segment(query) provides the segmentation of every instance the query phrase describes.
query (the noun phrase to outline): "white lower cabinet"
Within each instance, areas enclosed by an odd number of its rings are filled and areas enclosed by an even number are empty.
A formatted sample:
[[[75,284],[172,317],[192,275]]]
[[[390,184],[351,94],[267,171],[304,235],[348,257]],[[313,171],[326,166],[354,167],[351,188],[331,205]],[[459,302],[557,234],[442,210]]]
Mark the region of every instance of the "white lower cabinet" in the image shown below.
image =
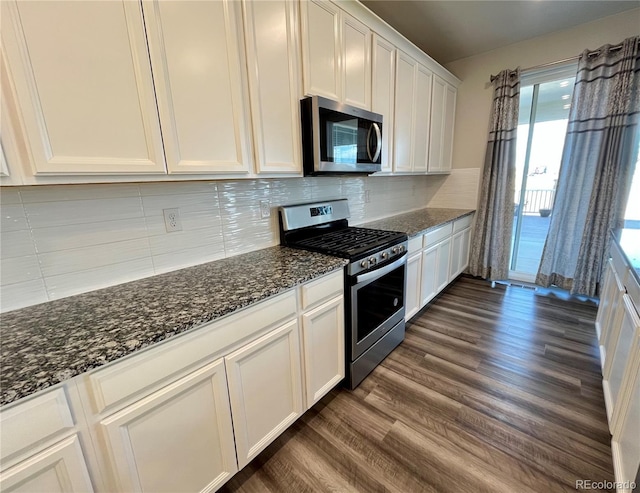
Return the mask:
[[[26,493],[41,492],[51,493],[64,492],[94,492],[78,438],[73,435],[23,462],[5,471],[0,474],[0,491],[7,493],[20,492]]]
[[[421,306],[421,274],[423,262],[423,253],[420,251],[408,257],[407,264],[407,274],[405,300],[406,313],[405,318],[408,320],[420,310]]]
[[[181,491],[204,492],[214,491],[237,471],[233,432],[226,381],[224,359],[219,359],[103,420],[101,426],[109,445],[111,459],[117,474],[120,491],[157,493]]]
[[[293,320],[226,357],[225,362],[227,368],[229,389],[239,468],[244,467],[303,413],[302,395],[300,349],[297,320]]]
[[[305,368],[305,394],[306,408],[311,407],[344,378],[345,362],[344,347],[345,343],[344,326],[344,303],[343,296],[339,296],[303,314],[302,319],[302,328]]]
[[[449,280],[452,280],[462,273],[468,265],[470,241],[470,228],[467,228],[454,234],[451,241],[451,255],[449,273]]]

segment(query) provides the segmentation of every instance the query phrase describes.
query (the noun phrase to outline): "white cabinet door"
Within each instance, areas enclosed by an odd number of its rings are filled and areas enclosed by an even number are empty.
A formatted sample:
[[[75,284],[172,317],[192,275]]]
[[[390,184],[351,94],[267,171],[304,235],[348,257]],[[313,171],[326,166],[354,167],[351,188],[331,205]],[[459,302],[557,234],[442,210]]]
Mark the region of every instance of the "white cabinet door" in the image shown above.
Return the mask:
[[[461,258],[463,235],[463,231],[457,233],[452,236],[451,245],[451,255],[449,269],[449,274],[448,278],[450,282],[451,281],[456,278],[459,272],[461,264]]]
[[[608,258],[603,278],[603,285],[595,324],[596,330],[600,344],[604,343],[611,314],[613,301],[618,294],[617,283],[615,279],[616,275],[612,260]],[[604,360],[600,362],[604,364]]]
[[[243,72],[245,66],[243,44],[239,31],[241,15],[239,2],[223,0],[212,2],[157,1],[144,3],[145,20],[169,173],[202,173],[206,172],[237,173],[249,172],[250,156],[248,141],[247,87]]]
[[[371,110],[371,32],[369,28],[346,13],[342,12],[342,45],[343,95],[343,103]]]
[[[451,255],[451,237],[438,244],[438,263],[436,271],[436,278],[437,292],[439,292],[445,288],[449,282],[450,257]]]
[[[457,91],[456,89],[438,76],[434,76],[432,94],[431,122],[429,156],[429,172],[441,173],[442,172],[449,172],[451,168],[456,99]]]
[[[52,1],[48,2],[12,2],[2,2],[2,43],[15,85],[19,110],[23,117],[35,174],[150,173],[165,173],[165,167],[160,129],[140,3],[127,1],[91,2]]]
[[[432,72],[418,63],[416,73],[416,87],[414,109],[415,107],[415,122],[413,130],[414,151],[412,171],[426,173],[429,147],[429,135],[431,108],[431,89],[433,76]]]
[[[417,62],[409,56],[398,50],[395,91],[394,130],[394,143],[393,150],[394,154],[393,167],[395,172],[409,172],[413,169],[415,109],[415,94],[416,88],[415,73],[417,69]]]
[[[421,308],[421,284],[422,252],[417,252],[407,259],[407,276],[405,290],[406,321],[414,316]]]
[[[93,488],[77,435],[72,435],[28,459],[0,473],[0,491],[7,493],[27,493],[40,492],[53,493],[92,492]]]
[[[383,131],[381,172],[392,172],[392,159],[394,116],[395,82],[395,47],[374,33],[373,38],[372,71],[372,111],[383,116]]]
[[[471,228],[467,228],[462,231],[462,243],[460,255],[459,270],[458,274],[461,274],[467,268],[469,264],[470,248]]]
[[[219,359],[109,417],[101,421],[100,425],[108,441],[110,454],[119,483],[119,491],[156,493],[182,491],[207,492],[216,490],[237,471],[229,401],[226,384],[224,359]]]
[[[421,296],[420,307],[422,307],[435,297],[438,292],[438,283],[437,279],[439,251],[439,243],[427,249],[422,253],[422,263]]]
[[[288,427],[303,412],[302,403],[300,348],[297,320],[293,320],[233,353],[225,358],[227,370],[237,454],[239,468],[243,467]]]
[[[252,116],[252,125],[257,172],[262,173],[302,173],[300,119],[301,75],[297,3],[289,0],[257,1],[245,0],[243,4],[244,12],[244,26]]]
[[[345,341],[344,324],[344,304],[343,297],[339,296],[304,314],[302,318],[303,347],[306,390],[306,408],[308,409],[344,378],[345,370],[345,362],[344,345]]]
[[[304,0],[300,1],[301,9],[301,24],[303,57],[304,91],[305,95],[319,95],[339,101],[342,101],[342,82],[341,37],[342,33],[340,15],[340,9],[331,2],[319,0]]]

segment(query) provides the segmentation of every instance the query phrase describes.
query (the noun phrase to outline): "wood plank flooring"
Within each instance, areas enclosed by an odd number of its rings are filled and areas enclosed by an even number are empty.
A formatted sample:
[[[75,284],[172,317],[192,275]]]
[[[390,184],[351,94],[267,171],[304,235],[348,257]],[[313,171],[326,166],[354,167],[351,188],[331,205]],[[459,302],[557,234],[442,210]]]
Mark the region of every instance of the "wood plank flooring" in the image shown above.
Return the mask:
[[[606,417],[594,324],[596,305],[523,288],[499,286],[492,289],[487,282],[463,277],[450,286],[439,298],[408,323],[405,341],[354,391],[335,389],[310,410],[221,490],[227,492],[491,492],[546,493],[575,491],[576,480],[613,481],[610,441]]]

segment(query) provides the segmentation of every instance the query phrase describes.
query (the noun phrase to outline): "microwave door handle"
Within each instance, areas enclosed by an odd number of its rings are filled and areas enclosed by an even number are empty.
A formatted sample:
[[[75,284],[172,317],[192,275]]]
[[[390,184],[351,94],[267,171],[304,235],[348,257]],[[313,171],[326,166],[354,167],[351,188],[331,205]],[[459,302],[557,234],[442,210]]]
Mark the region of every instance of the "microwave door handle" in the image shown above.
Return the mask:
[[[375,131],[376,135],[376,150],[372,159],[372,162],[376,162],[380,154],[381,150],[382,143],[381,132],[378,124],[373,122],[372,127]],[[372,157],[369,155],[370,159]]]
[[[371,132],[375,123],[373,123],[369,129],[367,134],[366,143],[366,149],[368,157],[370,161],[370,162],[374,162],[375,160],[372,156],[370,148]]]

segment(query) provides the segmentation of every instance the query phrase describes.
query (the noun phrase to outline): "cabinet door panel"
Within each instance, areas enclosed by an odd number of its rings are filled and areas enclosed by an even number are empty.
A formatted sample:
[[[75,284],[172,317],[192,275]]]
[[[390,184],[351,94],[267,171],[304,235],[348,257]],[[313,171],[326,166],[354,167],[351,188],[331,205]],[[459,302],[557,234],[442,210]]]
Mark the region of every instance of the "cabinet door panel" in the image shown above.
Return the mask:
[[[437,277],[436,284],[437,282],[437,292],[439,292],[446,287],[449,281],[449,272],[451,256],[451,239],[447,239],[439,244],[438,249],[439,250],[438,254]]]
[[[439,170],[443,172],[449,172],[452,167],[453,138],[454,134],[457,89],[452,86],[447,84],[445,89],[444,102],[443,127],[442,146],[442,156]]]
[[[427,172],[427,167],[429,140],[429,135],[431,104],[431,89],[433,76],[431,72],[418,63],[416,74],[416,89],[414,134],[413,138],[414,144],[413,165],[412,170],[415,172]]]
[[[421,300],[422,252],[418,252],[407,260],[407,274],[405,302],[406,304],[406,319],[408,320],[420,310],[421,306]]]
[[[344,378],[345,370],[345,363],[344,344],[345,340],[344,327],[344,306],[343,297],[340,296],[304,314],[302,318],[305,367],[306,395],[306,408],[308,409]]]
[[[253,135],[258,172],[285,172],[294,173],[302,171],[301,154],[300,116],[301,76],[297,3],[287,0],[259,2],[243,1],[245,34],[247,49],[248,76],[251,100]],[[275,37],[274,32],[281,33]]]
[[[344,75],[344,103],[370,110],[371,106],[371,32],[368,27],[342,12],[343,23],[342,40],[342,55]]]
[[[330,2],[315,0],[302,0],[301,7],[303,60],[304,80],[304,91],[306,95],[319,95],[340,101],[342,97],[341,78],[341,56],[340,52],[341,38],[340,9]]]
[[[248,147],[247,117],[245,103],[248,99],[242,69],[244,62],[242,41],[238,33],[239,3],[227,0],[211,2],[198,2],[156,1],[144,4],[145,18],[169,172],[233,172],[240,173],[248,171],[250,162]]]
[[[372,111],[381,114],[383,118],[383,133],[381,172],[391,172],[392,168],[393,127],[395,87],[395,47],[385,40],[374,34],[372,61]]]
[[[102,421],[100,425],[109,441],[111,455],[120,485],[121,491],[163,492],[186,491],[214,491],[237,471],[229,402],[226,384],[224,360],[220,359],[164,388]]]
[[[438,279],[439,251],[439,245],[434,245],[434,246],[425,250],[422,255],[422,261],[421,306],[426,305],[438,292]]]
[[[40,492],[55,493],[92,492],[93,488],[89,476],[77,435],[73,435],[55,445],[3,472],[0,476],[0,490],[6,493],[25,493]]]
[[[430,142],[429,151],[429,171],[434,172],[439,172],[442,168],[443,146],[443,138],[445,130],[443,125],[444,121],[446,82],[435,75],[433,82],[431,116]]]
[[[293,320],[224,358],[226,363],[239,468],[243,467],[270,443],[302,413],[302,397],[300,350],[297,320]]]
[[[462,233],[462,243],[460,255],[460,264],[458,274],[460,274],[468,267],[469,263],[470,245],[470,241],[471,229],[467,227]]]
[[[460,271],[461,263],[463,236],[463,231],[455,234],[452,238],[451,249],[451,254],[449,270],[449,281],[451,281],[458,275]]]
[[[25,125],[35,174],[140,173],[165,173],[162,142],[140,6],[137,2],[115,1],[111,2],[13,2],[3,5],[2,37]]]
[[[415,114],[414,101],[416,61],[401,52],[397,51],[396,93],[394,119],[395,126],[394,131],[395,140],[394,145],[394,171],[399,172],[408,172],[412,170],[413,156],[413,142]]]

